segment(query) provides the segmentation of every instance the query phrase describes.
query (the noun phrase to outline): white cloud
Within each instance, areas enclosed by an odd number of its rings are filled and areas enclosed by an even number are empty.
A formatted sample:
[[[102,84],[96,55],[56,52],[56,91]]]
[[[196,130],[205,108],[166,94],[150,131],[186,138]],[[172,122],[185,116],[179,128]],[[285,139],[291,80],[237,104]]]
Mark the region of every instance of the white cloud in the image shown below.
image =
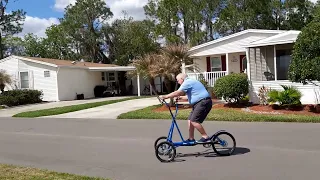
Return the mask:
[[[63,11],[65,7],[66,7],[70,4],[75,4],[76,0],[55,0],[55,3],[54,8],[59,11]]]
[[[58,24],[59,22],[60,21],[56,18],[51,18],[47,19],[43,18],[33,17],[26,15],[26,19],[25,19],[23,27],[23,31],[16,36],[22,37],[26,34],[29,33],[33,33],[38,36],[40,37],[44,37],[46,36],[45,34],[46,28],[52,25],[53,24]]]
[[[314,3],[315,3],[319,0],[308,0]]]
[[[128,15],[128,16],[132,16],[135,20],[141,20],[145,18],[143,7],[143,6],[147,4],[148,0],[106,0],[107,7],[108,6],[109,6],[114,15],[112,19],[112,20],[123,17],[122,11],[126,11]],[[75,0],[55,0],[55,3],[54,8],[59,11],[63,11],[66,6],[70,4],[73,4],[77,1]]]

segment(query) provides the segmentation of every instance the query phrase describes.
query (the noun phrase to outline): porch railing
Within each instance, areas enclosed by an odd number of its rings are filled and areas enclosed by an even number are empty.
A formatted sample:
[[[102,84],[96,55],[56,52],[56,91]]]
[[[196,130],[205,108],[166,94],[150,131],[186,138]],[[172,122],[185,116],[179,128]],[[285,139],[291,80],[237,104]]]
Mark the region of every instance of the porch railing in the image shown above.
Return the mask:
[[[222,77],[227,75],[227,72],[225,71],[219,71],[217,72],[211,72],[195,73],[187,73],[188,77],[194,79],[201,80],[201,78],[205,78],[204,79],[208,84],[208,86],[213,87],[217,79],[221,78]]]

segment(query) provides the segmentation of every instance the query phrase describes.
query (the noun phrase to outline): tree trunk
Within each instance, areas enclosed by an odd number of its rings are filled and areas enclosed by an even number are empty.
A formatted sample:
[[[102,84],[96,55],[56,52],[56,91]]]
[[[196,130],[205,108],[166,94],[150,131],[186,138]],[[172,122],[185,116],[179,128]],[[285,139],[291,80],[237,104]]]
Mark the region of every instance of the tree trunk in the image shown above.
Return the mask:
[[[4,84],[0,84],[0,89],[3,94],[5,86]]]
[[[2,35],[0,31],[0,59],[3,59],[4,55],[3,57],[3,50],[2,39]]]
[[[159,94],[156,89],[156,87],[154,82],[154,78],[149,78],[149,84],[151,85],[153,93],[157,95]]]

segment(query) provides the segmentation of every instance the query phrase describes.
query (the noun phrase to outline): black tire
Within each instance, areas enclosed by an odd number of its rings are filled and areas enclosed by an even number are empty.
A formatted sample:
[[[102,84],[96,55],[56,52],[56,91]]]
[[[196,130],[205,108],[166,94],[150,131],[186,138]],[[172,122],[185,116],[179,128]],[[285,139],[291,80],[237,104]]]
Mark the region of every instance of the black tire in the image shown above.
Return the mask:
[[[221,156],[228,156],[232,155],[236,147],[236,141],[234,137],[229,133],[227,132],[219,132],[212,140],[213,145],[212,147],[215,153],[216,153]],[[223,139],[218,136],[222,136],[223,135],[229,136],[230,139],[231,137],[231,142],[227,142],[227,144],[223,144],[222,143],[222,147],[227,145],[231,143],[232,143],[232,146],[227,150],[223,152],[222,151],[218,151],[218,149],[216,149],[220,146],[221,148],[221,146],[218,139]],[[223,142],[225,143],[225,141]]]
[[[155,153],[157,158],[160,162],[169,162],[173,161],[176,155],[176,149],[172,143],[165,141],[166,142],[162,142],[157,145],[155,149]],[[159,156],[163,155],[167,155],[170,154],[168,159],[165,159]],[[166,151],[168,151],[167,153],[161,152],[159,152],[159,150],[163,150],[165,148]]]
[[[168,137],[163,136],[158,138],[157,138],[155,142],[154,143],[154,147],[156,150],[156,146],[157,146],[159,141],[161,140],[165,140],[166,142],[167,138]]]

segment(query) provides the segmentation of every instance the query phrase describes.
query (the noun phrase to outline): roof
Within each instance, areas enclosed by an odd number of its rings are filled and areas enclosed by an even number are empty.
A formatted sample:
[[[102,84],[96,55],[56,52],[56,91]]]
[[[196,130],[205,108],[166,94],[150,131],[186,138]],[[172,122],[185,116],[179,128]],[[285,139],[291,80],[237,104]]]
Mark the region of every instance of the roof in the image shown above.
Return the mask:
[[[270,33],[272,34],[285,32],[287,31],[279,30],[273,30],[257,29],[248,29],[246,30],[232,34],[228,36],[223,37],[212,41],[195,46],[190,49],[189,52],[191,52],[199,49],[216,43],[223,41],[248,33]]]
[[[1,60],[0,61],[4,61],[8,60],[12,58],[16,58],[17,59],[31,62],[45,65],[53,67],[61,67],[74,68],[87,69],[91,71],[128,71],[133,70],[136,68],[133,66],[121,66],[113,64],[102,64],[98,63],[84,62],[68,60],[53,59],[47,58],[30,57],[20,56],[15,56],[13,55]]]
[[[296,40],[300,32],[300,31],[293,30],[289,30],[289,31],[284,32],[267,38],[252,42],[244,46],[245,47],[252,47],[265,46],[270,45],[281,44],[294,43]]]
[[[68,60],[53,59],[45,58],[31,57],[19,56],[15,56],[19,59],[26,60],[32,60],[38,62],[47,63],[45,64],[50,64],[54,65],[58,67],[64,66],[75,67],[118,67],[118,65],[110,64],[102,64],[98,63],[84,62]]]

